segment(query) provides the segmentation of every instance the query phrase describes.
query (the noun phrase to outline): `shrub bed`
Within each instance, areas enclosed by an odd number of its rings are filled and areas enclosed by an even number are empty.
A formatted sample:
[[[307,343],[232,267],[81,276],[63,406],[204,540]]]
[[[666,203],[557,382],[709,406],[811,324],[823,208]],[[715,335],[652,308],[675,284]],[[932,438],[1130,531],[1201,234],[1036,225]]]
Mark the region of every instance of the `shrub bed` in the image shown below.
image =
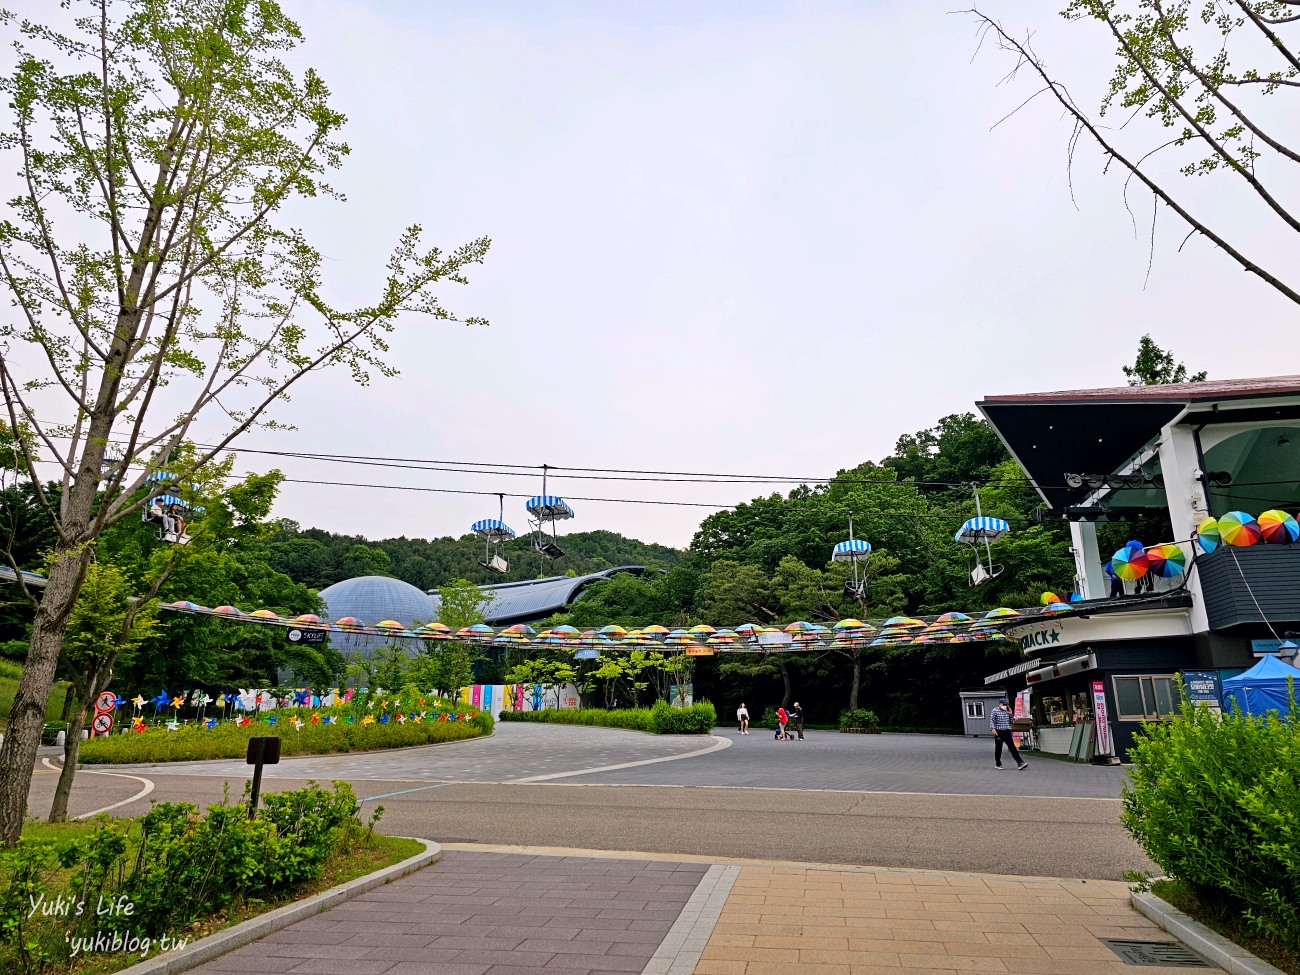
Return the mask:
[[[251,821],[244,805],[210,805],[205,815],[190,803],[161,803],[140,820],[102,820],[91,829],[25,831],[17,847],[0,850],[0,971],[30,974],[49,966],[120,966],[156,955],[208,926],[214,916],[238,906],[291,895],[321,876],[328,865],[371,844],[379,808],[367,828],[357,817],[359,802],[348,784],[336,781],[331,791],[311,782],[301,790],[266,795],[264,809]]]
[[[697,703],[688,708],[674,708],[659,700],[652,708],[636,708],[611,710],[595,709],[548,710],[515,712],[504,712],[499,716],[501,721],[548,723],[622,728],[657,734],[709,734],[716,722],[716,711],[709,702]]]
[[[1180,715],[1170,722],[1147,724],[1131,750],[1130,782],[1124,786],[1122,821],[1146,853],[1168,876],[1213,899],[1231,903],[1255,930],[1293,949],[1300,947],[1300,905],[1294,895],[1300,884],[1300,730],[1293,719],[1251,717],[1237,713],[1218,716],[1185,702]],[[1300,717],[1293,698],[1291,715]]]
[[[250,737],[279,735],[282,755],[323,754],[414,746],[473,738],[491,733],[494,723],[489,713],[462,711],[470,720],[447,720],[429,719],[365,723],[353,713],[354,723],[346,723],[346,713],[332,713],[330,725],[310,723],[311,715],[322,717],[329,712],[284,710],[264,713],[244,727],[228,720],[211,727],[187,724],[173,731],[153,726],[141,732],[128,731],[81,742],[78,758],[84,764],[149,763],[244,757]],[[296,718],[304,723],[300,730],[293,722]],[[273,714],[277,720],[273,725],[267,721]]]

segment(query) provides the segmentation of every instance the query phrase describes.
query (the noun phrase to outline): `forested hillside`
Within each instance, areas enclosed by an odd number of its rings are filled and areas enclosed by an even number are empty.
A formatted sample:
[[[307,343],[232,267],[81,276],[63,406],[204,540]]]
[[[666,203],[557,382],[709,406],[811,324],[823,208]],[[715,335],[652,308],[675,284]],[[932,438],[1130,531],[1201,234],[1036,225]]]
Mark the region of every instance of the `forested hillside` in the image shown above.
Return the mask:
[[[483,543],[470,535],[427,540],[402,537],[371,541],[359,536],[335,534],[318,528],[301,528],[292,521],[280,521],[278,529],[265,541],[269,564],[297,581],[320,590],[345,579],[370,574],[394,576],[426,591],[458,579],[487,584],[572,573],[580,575],[621,565],[637,564],[665,570],[681,562],[685,553],[669,547],[637,541],[606,530],[565,534],[559,541],[566,555],[559,561],[548,561],[534,551],[528,537],[517,538],[500,549],[511,569],[505,576],[486,570],[479,564],[484,556]]]

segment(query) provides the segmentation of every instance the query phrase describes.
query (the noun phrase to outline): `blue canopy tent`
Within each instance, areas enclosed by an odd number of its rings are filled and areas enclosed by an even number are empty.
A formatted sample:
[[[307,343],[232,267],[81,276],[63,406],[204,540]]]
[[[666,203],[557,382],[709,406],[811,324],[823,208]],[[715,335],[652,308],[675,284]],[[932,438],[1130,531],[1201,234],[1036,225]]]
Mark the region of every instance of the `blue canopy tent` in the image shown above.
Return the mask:
[[[1222,680],[1224,704],[1230,709],[1235,701],[1243,713],[1261,716],[1272,709],[1286,715],[1290,707],[1289,698],[1288,677],[1294,686],[1296,693],[1300,696],[1300,669],[1274,656],[1265,656],[1253,667],[1240,675]]]

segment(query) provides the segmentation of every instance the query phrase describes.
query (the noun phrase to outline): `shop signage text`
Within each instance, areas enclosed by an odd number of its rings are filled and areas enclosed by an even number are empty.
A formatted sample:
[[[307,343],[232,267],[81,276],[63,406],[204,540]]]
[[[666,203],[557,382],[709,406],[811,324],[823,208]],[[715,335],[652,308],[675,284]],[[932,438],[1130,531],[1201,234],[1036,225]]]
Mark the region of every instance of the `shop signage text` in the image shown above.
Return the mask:
[[[1020,637],[1022,649],[1026,650],[1030,648],[1060,645],[1062,633],[1059,629],[1036,630]]]
[[[1094,715],[1097,739],[1097,747],[1096,754],[1101,755],[1112,755],[1112,748],[1103,680],[1093,680],[1092,685]]]

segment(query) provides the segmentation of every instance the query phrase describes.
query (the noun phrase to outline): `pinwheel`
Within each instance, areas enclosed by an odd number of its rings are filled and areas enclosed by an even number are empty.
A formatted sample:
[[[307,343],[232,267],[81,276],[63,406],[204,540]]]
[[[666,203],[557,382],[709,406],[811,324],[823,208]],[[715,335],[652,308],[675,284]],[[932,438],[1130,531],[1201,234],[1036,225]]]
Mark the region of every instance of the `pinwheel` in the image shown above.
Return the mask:
[[[1146,553],[1150,571],[1154,576],[1162,578],[1171,578],[1180,575],[1185,571],[1186,561],[1186,555],[1179,545],[1172,543],[1165,543],[1147,548]]]
[[[267,718],[267,725],[274,726],[278,722],[278,718],[276,715],[272,715]]]
[[[1144,549],[1126,546],[1116,552],[1112,557],[1111,562],[1112,570],[1117,577],[1126,581],[1136,580],[1146,575],[1149,569],[1149,563]]]
[[[136,697],[132,699],[132,702],[138,710],[146,701],[138,692]]]
[[[218,722],[216,716],[211,716],[213,717],[209,717],[205,723],[205,727],[209,729],[215,728]]]
[[[160,690],[159,694],[149,700],[154,705],[156,711],[160,711],[170,703],[170,698],[165,690]]]
[[[1300,539],[1300,525],[1294,517],[1284,511],[1273,509],[1261,514],[1258,519],[1259,528],[1265,541],[1274,544],[1286,544],[1293,543]]]
[[[380,725],[386,724],[390,722],[390,716],[385,713],[380,716],[379,721]]]
[[[132,717],[132,730],[139,732],[145,731],[145,723],[143,717]]]
[[[300,718],[295,716],[294,720],[292,722],[296,730],[300,732],[302,727],[304,726],[304,722]]]
[[[406,715],[402,713],[397,713],[396,719],[399,724],[404,724],[406,720]]]
[[[237,719],[237,725],[241,727],[246,727],[251,724],[251,719],[245,716],[241,716],[241,717]]]
[[[1219,524],[1215,518],[1207,517],[1200,522],[1196,531],[1196,539],[1203,551],[1207,554],[1211,553],[1219,547],[1221,539]]]
[[[1232,511],[1218,518],[1220,537],[1229,544],[1238,547],[1244,547],[1252,545],[1259,541],[1261,534],[1260,525],[1252,515],[1241,511]]]
[[[321,715],[317,714],[313,714],[310,719],[310,724],[321,724]]]

